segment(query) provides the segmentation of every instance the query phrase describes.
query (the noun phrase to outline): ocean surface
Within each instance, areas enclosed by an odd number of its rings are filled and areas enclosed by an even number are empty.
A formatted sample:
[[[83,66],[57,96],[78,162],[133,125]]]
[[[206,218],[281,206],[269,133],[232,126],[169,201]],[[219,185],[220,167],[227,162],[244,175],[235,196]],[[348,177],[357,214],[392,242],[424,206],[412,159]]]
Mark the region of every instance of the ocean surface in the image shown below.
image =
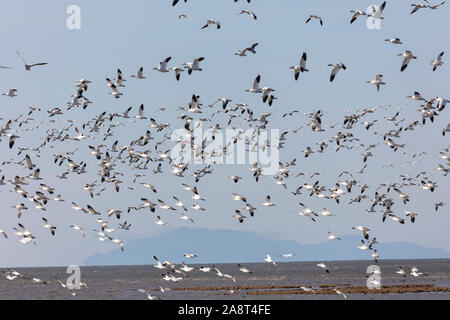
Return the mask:
[[[77,290],[70,290],[62,286],[57,279],[65,283],[70,274],[66,274],[66,267],[27,268],[15,268],[23,276],[12,280],[6,279],[6,268],[0,269],[0,299],[147,299],[146,295],[137,289],[143,289],[159,299],[251,299],[345,299],[342,295],[334,294],[333,287],[342,291],[346,288],[356,288],[360,291],[367,286],[366,268],[374,263],[370,261],[336,261],[326,263],[330,270],[329,274],[316,266],[317,262],[294,262],[280,263],[276,266],[266,263],[256,263],[242,264],[253,272],[251,274],[240,272],[237,264],[220,264],[216,265],[221,272],[235,277],[236,283],[228,278],[219,277],[213,270],[207,274],[196,269],[187,273],[188,277],[178,282],[166,281],[162,279],[162,274],[168,271],[158,269],[151,265],[133,266],[117,266],[81,267],[81,281],[88,286]],[[381,272],[381,284],[383,288],[403,287],[415,288],[419,285],[428,285],[428,288],[444,288],[439,292],[413,292],[395,293],[391,292],[381,293],[375,289],[358,293],[345,293],[348,300],[357,299],[450,299],[450,259],[434,259],[432,260],[390,260],[377,262]],[[408,270],[413,265],[428,276],[413,277]],[[321,294],[305,294],[300,286],[309,287],[317,292],[323,289]],[[406,279],[394,272],[401,266],[407,271]],[[198,268],[194,259],[186,259],[189,265]],[[38,278],[48,283],[36,283],[31,278]],[[327,287],[331,293],[323,293]],[[183,275],[174,274],[178,277]],[[161,291],[160,287],[166,290]]]

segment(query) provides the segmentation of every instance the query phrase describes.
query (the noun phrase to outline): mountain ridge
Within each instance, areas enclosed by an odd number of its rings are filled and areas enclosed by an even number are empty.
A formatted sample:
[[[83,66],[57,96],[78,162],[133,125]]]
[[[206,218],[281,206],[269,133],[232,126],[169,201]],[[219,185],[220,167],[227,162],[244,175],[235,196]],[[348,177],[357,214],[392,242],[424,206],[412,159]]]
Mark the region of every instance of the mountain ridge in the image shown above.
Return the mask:
[[[202,228],[196,229],[190,229],[186,227],[181,227],[152,238],[137,239],[126,244],[124,253],[119,249],[115,249],[105,254],[97,253],[84,260],[84,265],[88,266],[99,265],[143,265],[154,264],[153,255],[155,255],[162,261],[168,260],[177,263],[187,260],[182,254],[193,253],[199,255],[191,262],[198,263],[243,263],[262,262],[267,252],[275,261],[333,261],[356,260],[372,260],[369,252],[356,249],[360,244],[361,237],[356,235],[346,235],[341,237],[342,240],[331,240],[317,244],[303,244],[290,240],[271,240],[255,233],[223,229],[217,230],[211,230]],[[375,244],[374,247],[380,256],[380,260],[403,259],[419,259],[450,258],[450,252],[440,248],[430,248],[404,241],[398,242],[383,242]],[[292,259],[286,259],[279,256],[286,253],[296,253]]]

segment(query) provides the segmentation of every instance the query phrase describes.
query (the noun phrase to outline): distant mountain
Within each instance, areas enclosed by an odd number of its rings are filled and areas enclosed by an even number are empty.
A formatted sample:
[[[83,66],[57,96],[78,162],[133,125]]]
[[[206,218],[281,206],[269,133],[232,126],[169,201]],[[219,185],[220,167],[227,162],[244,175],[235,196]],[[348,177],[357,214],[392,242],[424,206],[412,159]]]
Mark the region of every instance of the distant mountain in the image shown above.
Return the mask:
[[[186,253],[196,253],[199,257],[195,259],[195,263],[226,263],[249,262],[262,262],[267,252],[276,260],[288,260],[277,256],[284,253],[295,253],[294,258],[287,261],[318,261],[347,260],[370,260],[370,253],[357,249],[360,244],[361,236],[343,236],[341,240],[331,240],[320,244],[310,245],[287,240],[270,240],[250,232],[245,232],[226,230],[191,229],[183,227],[153,238],[136,240],[126,244],[124,253],[117,249],[105,254],[97,253],[85,260],[84,265],[131,265],[154,264],[153,255],[157,256],[160,260],[169,260],[177,264],[187,259],[182,256]],[[393,242],[389,243],[379,243],[375,245],[381,259],[417,259],[450,258],[450,252],[440,248],[429,248],[407,242]]]

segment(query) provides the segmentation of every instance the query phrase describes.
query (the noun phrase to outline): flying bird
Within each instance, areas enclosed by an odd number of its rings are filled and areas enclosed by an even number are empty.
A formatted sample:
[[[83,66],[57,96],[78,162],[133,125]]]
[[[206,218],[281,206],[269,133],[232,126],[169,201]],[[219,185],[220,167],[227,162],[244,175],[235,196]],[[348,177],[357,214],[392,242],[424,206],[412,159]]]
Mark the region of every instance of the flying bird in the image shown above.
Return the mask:
[[[24,69],[28,71],[30,71],[32,67],[37,66],[47,65],[49,63],[45,62],[35,63],[28,65],[25,61],[23,57],[21,55],[19,51],[16,51],[17,54],[23,62],[24,64]]]

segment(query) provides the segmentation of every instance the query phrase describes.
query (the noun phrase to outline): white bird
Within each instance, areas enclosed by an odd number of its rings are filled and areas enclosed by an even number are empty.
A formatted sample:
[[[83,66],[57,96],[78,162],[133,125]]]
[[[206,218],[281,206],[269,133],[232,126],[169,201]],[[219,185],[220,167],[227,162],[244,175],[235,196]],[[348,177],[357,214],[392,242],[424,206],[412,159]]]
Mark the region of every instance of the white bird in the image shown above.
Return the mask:
[[[338,295],[342,295],[345,300],[347,300],[347,296],[339,290],[337,289],[333,289]]]
[[[326,273],[330,273],[330,271],[328,267],[325,263],[321,262],[322,263],[318,263],[317,266],[325,270]]]
[[[401,267],[399,267],[398,270],[395,271],[395,273],[401,275],[402,277],[406,277],[406,274],[405,270]]]
[[[367,15],[366,12],[365,12],[361,10],[353,10],[349,11],[354,14],[353,15],[350,21],[350,25],[351,24],[355,21],[356,21],[357,18],[362,15]]]
[[[355,226],[357,227],[352,227],[352,229],[362,231],[363,235],[366,240],[369,239],[369,233],[367,233],[371,230],[363,226]]]
[[[212,19],[208,19],[201,29],[207,28],[208,26],[212,25],[216,25],[216,28],[219,29],[221,28],[221,26],[220,22],[217,21]]]
[[[265,261],[269,263],[271,263],[276,266],[278,265],[274,262],[269,254],[266,254],[266,258],[264,258],[264,262]]]
[[[171,59],[170,55],[169,57],[160,62],[158,67],[154,67],[153,70],[154,70],[165,73],[170,71],[167,68],[167,64]]]
[[[12,98],[13,97],[18,96],[15,93],[19,91],[16,89],[9,89],[8,92],[4,93],[2,93],[2,95],[7,96]]]
[[[244,273],[247,273],[252,274],[253,272],[249,269],[239,264],[238,263],[239,271],[240,271]]]
[[[83,237],[85,237],[85,233],[84,229],[77,225],[72,225],[69,227],[75,230],[79,230],[81,233]]]
[[[259,43],[254,43],[249,47],[242,50],[243,51],[238,50],[235,54],[235,55],[242,56],[247,56],[247,52],[250,52],[254,54],[256,53],[255,49],[258,44]]]
[[[1,229],[0,230],[0,234],[2,234],[7,240],[8,237],[5,231]]]
[[[261,76],[259,75],[258,74],[253,83],[253,85],[251,89],[247,89],[244,91],[249,92],[256,93],[260,93],[263,91],[259,88]]]
[[[414,7],[410,13],[411,14],[415,13],[416,12],[420,9],[425,8],[427,8],[427,5],[425,4],[412,4],[410,5]]]
[[[107,93],[111,95],[114,96],[116,99],[121,98],[119,97],[123,95],[123,93],[119,92],[115,84],[111,84],[111,86],[110,86],[112,90],[112,92],[109,92]]]
[[[374,6],[372,6],[373,13],[370,15],[369,16],[375,19],[383,19],[385,18],[381,17],[382,13],[384,10],[386,5],[386,1],[384,1],[380,7],[379,7],[376,11]]]
[[[16,51],[16,52],[22,61],[23,61],[24,65],[24,69],[28,71],[30,71],[32,67],[37,66],[45,65],[49,63],[44,62],[46,63],[36,63],[29,65],[26,63],[24,59],[19,52],[20,51]]]
[[[145,290],[141,289],[138,289],[139,292],[146,294],[146,298],[149,300],[156,300],[159,299],[155,296],[152,296],[150,293]]]
[[[399,39],[401,38],[393,38],[391,39],[385,39],[386,42],[389,42],[393,44],[402,44],[401,40]]]
[[[166,268],[165,266],[165,262],[163,265],[160,261],[156,256],[153,256],[154,259],[156,263],[155,265],[152,265],[156,268],[160,269],[164,269]]]
[[[245,218],[247,218],[246,216],[242,214],[239,210],[235,210],[235,215],[232,216],[235,218],[237,218],[240,223],[243,223]]]
[[[131,77],[138,79],[144,79],[147,77],[143,76],[143,67],[140,67],[136,75],[131,75]]]
[[[161,216],[157,216],[157,221],[155,223],[160,226],[163,226],[167,224],[168,223],[163,222],[160,217]]]
[[[290,68],[288,69],[293,69],[294,71],[294,76],[295,80],[298,80],[300,72],[306,72],[310,70],[306,69],[306,65],[307,55],[304,51],[298,65],[288,67]]]
[[[172,70],[176,73],[175,74],[176,80],[179,81],[181,76],[181,72],[185,72],[184,71],[182,68],[178,67],[173,67],[169,69]]]
[[[442,66],[444,63],[442,61],[442,57],[444,54],[444,52],[441,52],[437,57],[436,59],[431,61],[430,63],[433,67],[433,71],[435,71],[438,66]]]
[[[193,268],[195,267],[190,267],[183,262],[182,263],[182,267],[179,269],[185,272],[189,272],[195,269]]]
[[[257,20],[257,16],[252,11],[248,10],[242,10],[239,14],[239,15],[244,14],[246,14],[250,15],[252,19]]]
[[[182,64],[184,67],[188,69],[188,74],[191,75],[193,71],[202,71],[202,68],[199,67],[199,63],[206,59],[203,57],[199,57],[195,59],[194,60],[193,62],[185,63]]]
[[[56,228],[54,225],[50,224],[46,218],[42,217],[42,219],[44,223],[43,227],[50,230],[51,233],[54,237]]]
[[[415,277],[418,277],[424,275],[422,276],[427,276],[429,275],[422,272],[420,272],[418,268],[414,266],[411,268],[411,272],[410,274]]]
[[[329,231],[328,232],[328,239],[333,240],[340,240],[342,239],[338,237],[333,234]]]
[[[315,19],[319,21],[320,25],[323,26],[323,22],[321,17],[317,15],[310,15],[305,22],[305,24],[309,22],[311,19]]]
[[[333,68],[331,72],[330,78],[330,82],[332,82],[336,76],[339,70],[344,69],[342,70],[346,70],[347,68],[343,63],[339,62],[337,63],[333,64],[329,64],[327,65],[333,67]]]
[[[209,267],[202,266],[198,269],[201,271],[207,273],[211,271],[211,268]]]
[[[416,59],[418,58],[414,56],[411,51],[407,50],[406,49],[405,53],[401,53],[396,55],[404,57],[404,59],[402,63],[401,69],[399,69],[403,72],[406,69],[408,65],[411,60],[412,59]]]
[[[370,250],[370,247],[362,240],[361,239],[361,244],[358,248],[362,250]]]
[[[383,74],[378,74],[375,76],[375,80],[367,80],[366,83],[369,83],[375,85],[377,89],[378,92],[379,90],[381,85],[385,85],[386,83],[382,81]]]
[[[270,195],[267,195],[266,197],[266,201],[262,203],[261,204],[261,205],[271,207],[271,206],[275,206],[275,205],[271,200]]]

